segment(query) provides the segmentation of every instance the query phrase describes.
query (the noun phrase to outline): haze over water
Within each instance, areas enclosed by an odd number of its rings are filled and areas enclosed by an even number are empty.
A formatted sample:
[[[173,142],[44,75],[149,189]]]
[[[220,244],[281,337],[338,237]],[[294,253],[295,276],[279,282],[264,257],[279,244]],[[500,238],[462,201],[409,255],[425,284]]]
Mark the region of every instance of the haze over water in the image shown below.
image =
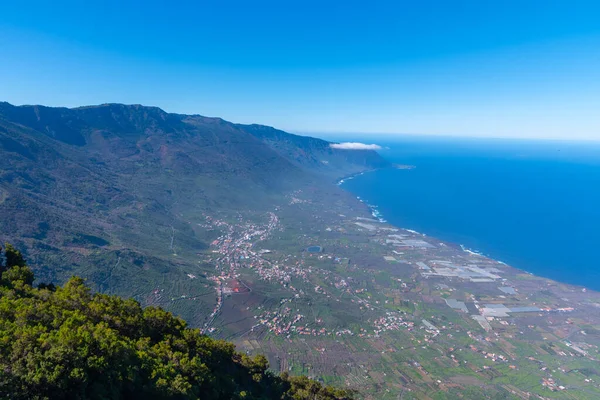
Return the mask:
[[[386,143],[377,142],[386,147],[380,153],[394,163],[416,165],[412,170],[390,169],[374,171],[344,182],[343,188],[356,194],[371,205],[376,205],[384,218],[393,224],[458,244],[537,275],[538,275],[600,291],[600,144],[591,142],[539,141],[475,139],[419,138],[405,136]]]

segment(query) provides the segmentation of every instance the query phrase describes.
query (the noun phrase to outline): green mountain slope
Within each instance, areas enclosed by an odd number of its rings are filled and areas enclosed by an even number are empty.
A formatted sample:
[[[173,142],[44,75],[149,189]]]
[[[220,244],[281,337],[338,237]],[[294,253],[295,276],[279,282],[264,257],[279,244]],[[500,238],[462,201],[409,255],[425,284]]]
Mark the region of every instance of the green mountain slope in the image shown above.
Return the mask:
[[[390,164],[373,151],[352,151],[330,148],[330,142],[321,139],[291,134],[271,127],[253,124],[255,125],[236,125],[260,139],[270,146],[275,151],[298,167],[314,171],[331,177],[338,178],[353,173],[361,172],[369,169],[386,167]]]
[[[223,233],[200,223],[207,218],[233,220],[242,214],[251,219],[260,219],[290,192],[304,186],[329,182],[334,178],[388,164],[374,152],[352,152],[346,156],[330,149],[328,142],[289,134],[266,127],[236,125],[218,118],[168,113],[158,108],[133,105],[110,104],[71,109],[36,106],[16,106],[0,102],[0,239],[11,241],[24,250],[35,267],[37,275],[45,281],[64,282],[74,273],[85,277],[95,290],[135,297],[146,304],[155,302],[154,289],[168,285],[170,296],[178,296],[182,292],[207,292],[212,284],[204,278],[215,267],[198,265],[196,253],[206,251],[209,243]],[[199,302],[192,318],[199,318],[213,308],[211,299]],[[193,281],[187,276],[192,266],[198,277]]]

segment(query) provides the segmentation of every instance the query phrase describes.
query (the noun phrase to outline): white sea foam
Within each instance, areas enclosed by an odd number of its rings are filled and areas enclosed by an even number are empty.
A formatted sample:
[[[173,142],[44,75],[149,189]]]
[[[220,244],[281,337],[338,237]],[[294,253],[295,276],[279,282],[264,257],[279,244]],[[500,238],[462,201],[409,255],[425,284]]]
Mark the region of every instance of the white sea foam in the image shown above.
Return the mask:
[[[483,254],[477,251],[466,248],[464,245],[460,244],[460,246],[463,251],[473,255],[481,256],[485,256]]]
[[[371,215],[381,223],[385,223],[388,221],[384,219],[383,216],[379,210],[378,210],[376,205],[368,204],[370,203],[365,203],[369,208],[371,212]],[[360,199],[358,200],[362,202],[359,197],[356,198]]]

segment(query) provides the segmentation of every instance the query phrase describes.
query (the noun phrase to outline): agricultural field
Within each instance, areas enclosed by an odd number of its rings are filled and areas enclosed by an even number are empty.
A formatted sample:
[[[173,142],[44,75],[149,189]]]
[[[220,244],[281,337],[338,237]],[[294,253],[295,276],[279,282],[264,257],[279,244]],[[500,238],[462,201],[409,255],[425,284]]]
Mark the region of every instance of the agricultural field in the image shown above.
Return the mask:
[[[591,312],[596,306],[591,297],[577,296],[577,289],[536,277],[523,278],[519,271],[498,262],[384,223],[370,217],[368,207],[343,193],[301,192],[289,196],[296,200],[283,203],[271,212],[229,226],[201,257],[201,265],[214,265],[213,282],[218,308],[203,329],[212,336],[234,341],[240,349],[250,354],[266,354],[274,371],[305,374],[329,384],[348,386],[358,390],[367,398],[456,398],[468,395],[483,398],[593,398],[600,394],[596,365],[600,340],[598,323]],[[327,209],[320,204],[321,198],[330,198]]]

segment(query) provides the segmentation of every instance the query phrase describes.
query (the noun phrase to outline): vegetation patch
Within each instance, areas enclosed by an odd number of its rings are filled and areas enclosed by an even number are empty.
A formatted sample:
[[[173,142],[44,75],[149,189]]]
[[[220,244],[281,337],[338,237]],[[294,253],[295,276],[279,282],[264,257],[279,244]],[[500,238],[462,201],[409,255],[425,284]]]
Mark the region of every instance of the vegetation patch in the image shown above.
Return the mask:
[[[142,308],[138,302],[104,294],[93,294],[81,278],[73,277],[62,288],[43,284],[33,288],[34,274],[27,266],[20,252],[7,244],[0,263],[0,398],[21,399],[318,399],[348,399],[352,397],[350,392],[325,386],[305,377],[292,377],[287,374],[275,375],[269,371],[267,359],[262,354],[252,358],[237,352],[233,344],[201,335],[198,329],[189,329],[183,320],[157,307]]]

